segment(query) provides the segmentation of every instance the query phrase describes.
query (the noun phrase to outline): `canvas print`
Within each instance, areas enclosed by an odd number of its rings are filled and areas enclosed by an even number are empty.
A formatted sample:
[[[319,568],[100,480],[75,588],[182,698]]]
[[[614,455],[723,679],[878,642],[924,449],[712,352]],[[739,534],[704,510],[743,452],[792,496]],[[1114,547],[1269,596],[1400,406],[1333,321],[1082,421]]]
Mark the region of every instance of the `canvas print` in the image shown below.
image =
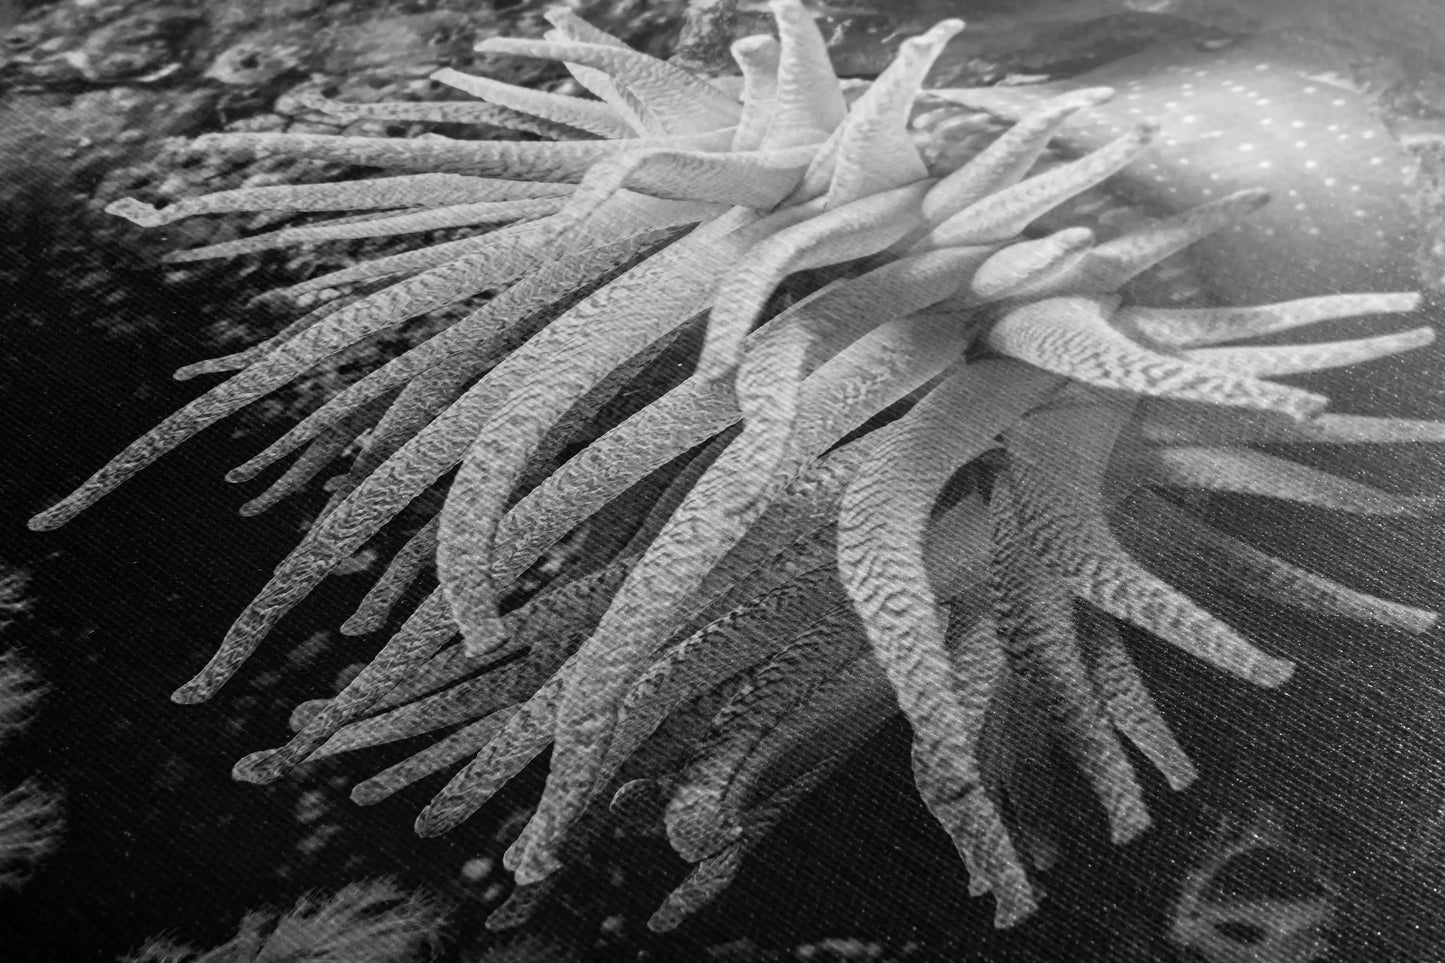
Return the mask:
[[[1437,343],[1445,286],[1445,9],[1428,0],[859,0],[680,0],[544,3],[527,0],[23,0],[0,7],[5,391],[10,420],[0,586],[0,959],[155,963],[655,961],[1079,961],[1245,963],[1445,960],[1445,357]]]

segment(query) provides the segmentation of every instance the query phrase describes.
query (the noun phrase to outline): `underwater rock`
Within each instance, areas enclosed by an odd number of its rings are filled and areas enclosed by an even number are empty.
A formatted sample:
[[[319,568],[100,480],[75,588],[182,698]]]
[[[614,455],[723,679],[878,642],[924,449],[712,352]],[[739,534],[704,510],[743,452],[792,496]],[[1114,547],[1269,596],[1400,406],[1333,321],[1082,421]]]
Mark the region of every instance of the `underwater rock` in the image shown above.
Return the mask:
[[[1192,44],[1159,47],[1063,82],[1028,86],[937,91],[940,97],[1012,118],[1044,98],[1068,89],[1110,85],[1120,92],[1114,102],[1078,112],[1067,124],[1062,141],[1070,151],[1092,151],[1143,118],[1160,118],[1163,126],[1150,150],[1114,181],[1132,200],[1180,210],[1249,186],[1270,191],[1273,203],[1234,228],[1192,248],[1203,273],[1220,299],[1236,304],[1346,290],[1387,290],[1414,285],[1413,261],[1419,235],[1405,194],[1413,163],[1372,115],[1366,99],[1339,76],[1303,62],[1282,43],[1260,35],[1219,50],[1201,50]]]
[[[1186,877],[1173,913],[1170,941],[1212,963],[1307,963],[1323,958],[1333,948],[1325,935],[1333,921],[1340,890],[1319,868],[1313,855],[1290,840],[1270,805],[1260,803],[1249,822],[1241,827],[1223,826],[1214,848]]]

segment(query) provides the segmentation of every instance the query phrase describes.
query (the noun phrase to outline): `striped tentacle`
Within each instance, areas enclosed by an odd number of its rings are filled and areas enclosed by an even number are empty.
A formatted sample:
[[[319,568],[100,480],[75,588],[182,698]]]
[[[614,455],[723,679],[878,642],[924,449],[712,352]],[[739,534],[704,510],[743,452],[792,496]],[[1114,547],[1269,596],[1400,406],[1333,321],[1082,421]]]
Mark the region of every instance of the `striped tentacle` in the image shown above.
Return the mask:
[[[987,698],[971,681],[962,686],[953,674],[944,640],[946,623],[931,588],[924,558],[924,531],[934,500],[952,472],[990,447],[997,432],[1015,421],[1055,385],[1052,376],[1004,360],[966,365],[927,395],[901,420],[899,432],[885,442],[849,485],[839,516],[839,564],[843,580],[914,733],[916,780],[926,803],[948,831],[974,878],[995,892],[999,924],[1012,923],[1033,910],[1034,898],[996,810],[984,791],[976,762],[976,746]],[[971,411],[969,420],[959,423],[957,411]]]
[[[1045,570],[1018,526],[1008,473],[996,477],[990,502],[993,521],[994,562],[991,581],[995,603],[996,624],[1014,672],[1032,689],[1052,720],[1064,746],[1087,777],[1108,814],[1113,842],[1129,843],[1151,824],[1139,783],[1115,735],[1090,679],[1079,650],[1072,598],[1067,585]]]
[[[1103,514],[1102,478],[1114,444],[1129,416],[1129,406],[1102,396],[1093,401],[1033,413],[1004,435],[1012,461],[1016,517],[1031,546],[1049,569],[1071,581],[1075,593],[1099,608],[1151,632],[1217,668],[1260,686],[1279,686],[1293,673],[1292,663],[1268,655],[1133,560],[1117,542]]]

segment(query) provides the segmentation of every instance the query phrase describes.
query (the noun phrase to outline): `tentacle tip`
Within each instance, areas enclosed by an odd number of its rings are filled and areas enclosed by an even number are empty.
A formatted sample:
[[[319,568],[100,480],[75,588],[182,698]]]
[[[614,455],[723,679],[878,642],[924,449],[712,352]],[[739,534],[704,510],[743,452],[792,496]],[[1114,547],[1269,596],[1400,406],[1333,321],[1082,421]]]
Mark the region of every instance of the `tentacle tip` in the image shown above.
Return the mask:
[[[718,813],[711,819],[684,826],[670,821],[667,826],[667,837],[674,851],[682,858],[691,863],[697,863],[717,853],[739,840],[743,831],[734,813]]]
[[[1251,682],[1264,688],[1277,688],[1291,679],[1295,672],[1296,666],[1294,662],[1288,660],[1271,658],[1264,658],[1249,670],[1248,677]]]
[[[734,41],[730,48],[733,58],[741,65],[744,60],[751,58],[778,45],[777,39],[768,34],[760,34],[746,36]]]
[[[515,872],[516,867],[521,863],[526,845],[527,838],[525,830],[503,853],[502,858],[503,868],[510,872]]]
[[[316,702],[304,702],[293,708],[287,724],[289,729],[293,734],[300,733],[323,709],[316,707]],[[327,700],[316,700],[323,702]]]
[[[473,52],[478,53],[497,55],[516,54],[509,41],[517,39],[508,37],[489,37],[476,42],[473,47]]]
[[[670,907],[665,905],[653,913],[646,925],[650,932],[658,934],[668,933],[677,928],[684,919]]]
[[[238,514],[243,517],[253,517],[263,513],[269,507],[269,503],[257,498],[242,504],[238,509]]]
[[[561,868],[561,863],[551,851],[537,845],[528,847],[517,864],[512,870],[517,885],[530,885],[542,882]]]
[[[340,627],[341,634],[352,637],[370,634],[380,629],[380,620],[370,613],[357,612],[343,622]]]
[[[354,805],[367,806],[373,805],[391,796],[391,791],[386,788],[375,780],[369,779],[355,785],[350,792],[349,796]]]
[[[994,919],[994,927],[1001,930],[1014,928],[1034,914],[1038,908],[1037,899],[1030,893],[1014,899],[997,898]]]
[[[1268,190],[1261,188],[1247,188],[1238,192],[1236,196],[1244,209],[1242,213],[1246,215],[1254,212],[1266,206],[1272,199],[1272,195]]]
[[[946,42],[966,28],[966,22],[960,18],[947,18],[937,22],[926,32],[905,42],[920,47],[927,47],[940,42]]]
[[[1445,514],[1445,496],[1407,496],[1400,496],[1400,501],[1387,514],[1397,517],[1417,519],[1433,519]]]
[[[1292,391],[1290,395],[1281,408],[1281,412],[1297,422],[1307,422],[1316,418],[1325,412],[1329,405],[1329,397],[1310,392],[1300,391]]]
[[[254,478],[258,472],[253,468],[248,464],[236,467],[227,472],[224,477],[225,481],[232,484],[236,484],[246,482]]]
[[[425,838],[435,837],[444,834],[457,826],[455,816],[447,811],[428,806],[419,814],[414,822],[414,831],[417,836]],[[353,797],[360,788],[364,783],[353,789]]]
[[[234,781],[255,784],[266,784],[274,781],[282,775],[286,767],[277,763],[281,754],[279,750],[262,750],[246,755],[235,763],[230,775]]]
[[[1117,94],[1115,88],[1104,86],[1091,88],[1084,88],[1073,93],[1073,99],[1080,102],[1081,106],[1087,107],[1100,105],[1109,101]]]
[[[43,532],[52,531],[59,528],[67,522],[70,516],[58,510],[60,506],[58,505],[32,516],[27,522],[27,528],[34,532]]]
[[[1440,622],[1441,613],[1422,609],[1417,616],[1404,626],[1405,630],[1416,635],[1423,634],[1433,629]]]
[[[489,932],[498,932],[513,929],[528,921],[529,914],[517,912],[510,900],[500,906],[489,915],[485,921],[484,925]]]
[[[213,689],[197,677],[173,691],[170,697],[172,702],[179,705],[192,705],[204,703],[210,699],[213,694]]]
[[[1096,234],[1094,230],[1088,227],[1076,226],[1063,229],[1055,233],[1051,239],[1057,243],[1060,250],[1066,254],[1079,252],[1093,246],[1096,240]]]
[[[247,310],[281,310],[295,304],[293,296],[284,289],[277,289],[260,293],[249,299],[245,306]]]
[[[1152,826],[1152,820],[1147,811],[1141,805],[1118,814],[1111,821],[1111,842],[1115,845],[1126,845],[1136,840]]]
[[[1186,790],[1197,780],[1199,773],[1191,763],[1174,772],[1166,774],[1166,781],[1172,791],[1179,792]]]
[[[134,198],[126,197],[112,202],[104,209],[106,213],[126,219],[139,226],[148,228],[158,226],[166,222],[166,217],[159,209],[152,205],[140,201]]]

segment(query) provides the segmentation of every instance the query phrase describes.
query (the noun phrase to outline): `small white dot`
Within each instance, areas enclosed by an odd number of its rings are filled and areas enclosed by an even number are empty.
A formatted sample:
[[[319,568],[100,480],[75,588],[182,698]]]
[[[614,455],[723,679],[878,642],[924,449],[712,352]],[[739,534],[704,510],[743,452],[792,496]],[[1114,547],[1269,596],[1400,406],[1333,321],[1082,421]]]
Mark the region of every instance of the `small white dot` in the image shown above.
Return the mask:
[[[1310,227],[1308,233],[1312,236],[1320,236],[1321,230],[1317,227]]]
[[[1378,165],[1383,163],[1383,158],[1378,156],[1370,158],[1369,163],[1372,165]]]
[[[1372,130],[1367,130],[1361,134],[1362,139],[1369,140],[1374,139],[1376,132]]]
[[[1169,101],[1164,104],[1165,108],[1170,109],[1176,109],[1179,105],[1177,101]]]
[[[1363,186],[1357,183],[1349,186],[1349,191],[1353,193],[1357,193],[1361,191]]]
[[[1327,187],[1334,187],[1337,182],[1337,178],[1332,177],[1328,177],[1323,180],[1323,184]]]
[[[1306,122],[1298,120],[1296,120],[1291,123],[1291,127],[1297,129],[1303,128],[1306,126]]]
[[[1359,218],[1363,218],[1368,216],[1368,210],[1358,208],[1353,211],[1355,217]]]
[[[1179,158],[1177,162],[1180,166],[1189,166],[1191,162],[1189,158]]]
[[[1256,103],[1260,106],[1264,106],[1270,104],[1271,102],[1269,98],[1259,98]]]
[[[1347,101],[1341,98],[1331,101],[1331,106],[1342,107],[1347,105]]]
[[[1314,169],[1318,167],[1318,162],[1314,160],[1307,160],[1303,166],[1307,169]]]
[[[1269,63],[1260,63],[1255,66],[1255,71],[1265,71],[1269,69]]]
[[[1252,152],[1254,149],[1254,145],[1251,143],[1243,143],[1238,148],[1240,152]]]
[[[1299,193],[1297,189],[1292,189],[1287,192],[1287,196],[1294,197],[1298,197]]]
[[[1335,132],[1339,130],[1340,126],[1339,124],[1331,124],[1326,127],[1327,132]]]
[[[1197,115],[1190,114],[1182,116],[1181,120],[1184,123],[1195,123],[1198,119]]]
[[[1294,142],[1294,148],[1302,150],[1308,148],[1308,142],[1301,140],[1297,140],[1299,141]]]
[[[1304,203],[1298,203],[1293,206],[1293,210],[1300,211],[1304,211],[1308,209],[1308,205]]]
[[[1312,85],[1304,87],[1302,92],[1311,94],[1318,91],[1318,88]]]
[[[1258,122],[1262,126],[1269,126],[1273,124],[1273,118],[1265,117],[1267,118],[1263,118]]]
[[[1216,172],[1209,175],[1209,180],[1218,182],[1221,178],[1221,175]]]

